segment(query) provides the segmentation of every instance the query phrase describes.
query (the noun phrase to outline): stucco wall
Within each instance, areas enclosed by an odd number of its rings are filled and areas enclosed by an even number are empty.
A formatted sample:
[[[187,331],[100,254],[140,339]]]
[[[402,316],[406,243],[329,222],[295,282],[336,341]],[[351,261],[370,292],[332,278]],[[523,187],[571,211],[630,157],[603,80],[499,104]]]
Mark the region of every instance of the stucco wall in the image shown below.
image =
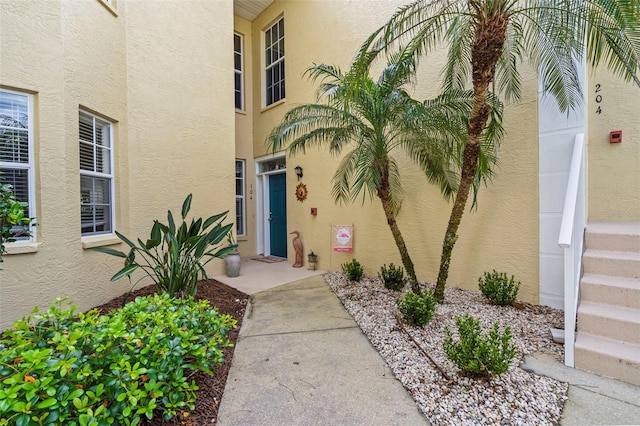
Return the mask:
[[[25,245],[31,253],[6,256],[0,272],[0,330],[8,327],[12,321],[30,312],[34,306],[46,307],[57,297],[68,297],[83,310],[104,302],[128,290],[130,286],[126,279],[113,284],[108,280],[122,265],[120,259],[87,250],[91,246],[113,243],[114,237],[80,238],[80,202],[78,151],[78,109],[82,108],[113,121],[116,229],[133,238],[147,238],[153,219],[165,219],[168,207],[178,214],[184,197],[193,192],[192,216],[206,216],[230,209],[229,221],[234,221],[233,160],[234,117],[231,50],[233,27],[232,1],[200,2],[131,2],[119,0],[114,12],[99,0],[4,2],[0,2],[0,83],[2,87],[34,93],[37,242]],[[208,269],[212,275],[223,272],[222,261],[217,261]],[[124,244],[113,244],[113,248],[125,250]],[[14,245],[9,252],[26,251]]]
[[[518,105],[508,106],[505,116],[507,135],[500,152],[501,164],[493,183],[480,191],[478,212],[465,212],[451,267],[448,285],[477,289],[477,278],[486,270],[504,270],[522,280],[521,299],[538,302],[538,163],[537,118],[537,82],[533,72],[525,70],[523,101]],[[254,52],[261,52],[261,32],[281,14],[285,16],[287,95],[285,103],[261,111],[262,103],[260,79],[255,76],[254,105],[256,109],[254,147],[256,156],[264,153],[264,141],[268,133],[287,110],[297,104],[314,101],[315,85],[302,78],[302,72],[313,63],[327,62],[347,69],[358,46],[377,27],[382,24],[402,2],[277,1],[253,23]],[[290,230],[300,229],[306,251],[313,249],[319,256],[319,268],[337,270],[343,262],[355,257],[364,265],[366,273],[375,276],[382,264],[393,262],[397,265],[401,262],[378,200],[346,206],[336,206],[330,197],[331,179],[339,162],[325,151],[313,149],[288,161],[287,182],[288,195],[288,225]],[[398,222],[414,262],[419,279],[432,281],[436,280],[441,245],[451,206],[442,199],[437,188],[430,186],[418,168],[400,154],[398,158],[405,195]],[[350,254],[332,252],[330,224],[355,224],[354,252]],[[435,94],[442,55],[437,53],[429,62],[434,68],[420,70],[420,80],[415,89],[416,98]],[[292,168],[298,164],[302,167],[309,193],[307,201],[297,202],[294,196],[297,180]],[[254,74],[259,77],[263,70],[255,53]],[[318,215],[314,218],[310,213],[310,207],[318,207]]]
[[[124,47],[124,19],[116,17],[99,2],[3,2],[0,17],[2,30],[0,80],[2,85],[34,93],[34,103],[36,194],[37,244],[30,244],[36,253],[6,256],[0,274],[0,328],[5,328],[14,320],[31,311],[34,306],[46,307],[57,297],[67,296],[83,310],[125,291],[127,283],[111,284],[109,278],[118,266],[113,260],[85,250],[80,237],[80,195],[78,166],[78,109],[82,107],[101,114],[115,123],[114,134],[116,182],[126,178],[126,163],[119,154],[126,137],[126,76],[124,51],[120,49],[105,49],[105,40]],[[126,211],[123,207],[121,185],[116,184],[117,223],[126,223]]]
[[[204,2],[200,1],[184,1],[142,2],[126,2],[129,142],[131,217],[134,232],[148,232],[154,218],[166,218],[167,207],[177,213],[185,196],[193,192],[192,215],[207,216],[222,210],[231,210],[229,220],[233,222],[234,194],[234,120],[232,58],[233,11],[231,1]]]
[[[588,136],[588,220],[640,221],[640,88],[630,83],[625,83],[602,67],[595,71],[591,71],[587,88]],[[609,132],[622,129],[622,144],[609,144]]]

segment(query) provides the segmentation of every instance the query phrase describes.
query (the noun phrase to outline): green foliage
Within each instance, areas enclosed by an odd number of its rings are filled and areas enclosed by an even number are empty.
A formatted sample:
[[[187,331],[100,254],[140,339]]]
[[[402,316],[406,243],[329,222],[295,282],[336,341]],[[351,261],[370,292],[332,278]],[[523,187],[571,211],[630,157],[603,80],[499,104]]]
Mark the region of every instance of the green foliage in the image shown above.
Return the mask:
[[[482,333],[479,320],[469,315],[462,317],[456,317],[456,324],[458,329],[459,341],[454,342],[451,330],[447,327],[446,331],[447,335],[443,343],[443,348],[448,357],[461,369],[466,373],[472,376],[485,376],[498,375],[508,370],[512,360],[516,354],[516,347],[511,341],[511,327],[506,327],[502,334],[499,330],[499,325],[497,321],[485,337]]]
[[[47,312],[40,314],[35,310],[33,315],[15,323],[14,328],[5,331],[0,341],[0,425],[64,424],[75,425],[138,424],[142,417],[152,418],[155,409],[168,420],[179,410],[194,408],[196,384],[188,379],[187,370],[201,370],[213,375],[211,368],[224,362],[221,348],[232,345],[226,336],[236,323],[231,316],[218,314],[205,300],[181,299],[156,294],[137,298],[122,308],[102,317],[95,310],[75,316],[75,307],[63,309],[64,299],[58,299]]]
[[[425,290],[420,293],[415,293],[411,291],[406,294],[404,298],[397,301],[397,305],[405,320],[409,324],[415,326],[422,326],[429,322],[435,311],[436,301],[431,291]]]
[[[352,259],[350,262],[346,262],[341,265],[344,273],[350,281],[360,281],[364,275],[364,271],[362,266],[356,259]]]
[[[401,183],[399,158],[410,157],[424,173],[429,182],[438,185],[445,198],[451,198],[457,190],[459,178],[457,174],[462,163],[462,147],[466,138],[468,119],[473,107],[473,92],[468,90],[453,90],[434,99],[420,101],[412,98],[407,88],[414,83],[417,64],[409,45],[400,51],[390,55],[377,78],[370,77],[370,63],[356,62],[345,72],[335,65],[315,64],[308,68],[306,73],[313,82],[318,81],[317,103],[299,105],[288,111],[267,138],[268,149],[274,153],[286,148],[289,154],[304,153],[311,148],[324,147],[332,154],[342,158],[332,180],[332,195],[336,203],[348,204],[360,200],[379,198],[409,281],[413,284],[418,282],[414,265],[396,219],[404,193]],[[491,144],[482,144],[482,156],[489,169],[495,156]],[[364,56],[373,60],[375,56],[365,49],[356,56]],[[492,122],[496,122],[497,110],[491,110]]]
[[[510,279],[504,272],[499,273],[494,270],[491,273],[485,272],[483,277],[478,278],[479,288],[483,295],[488,298],[491,303],[497,305],[509,305],[516,301],[519,289],[520,282],[515,282],[513,274]]]
[[[392,262],[387,269],[386,263],[382,266],[378,276],[383,282],[385,287],[390,290],[399,291],[404,287],[405,283],[404,269],[400,266],[401,267],[396,267]]]
[[[151,230],[149,239],[145,242],[138,238],[137,245],[116,231],[117,236],[131,248],[127,254],[110,248],[95,248],[94,250],[126,259],[123,268],[112,277],[111,282],[130,275],[140,267],[154,282],[158,292],[165,292],[172,296],[195,296],[199,276],[208,281],[205,265],[214,258],[222,258],[235,250],[232,246],[221,247],[220,243],[231,231],[233,224],[222,225],[228,212],[214,215],[203,221],[202,218],[192,219],[188,226],[185,219],[190,210],[192,197],[190,193],[184,201],[181,213],[182,223],[176,227],[173,215],[169,210],[167,217],[168,221],[167,225],[155,220]]]
[[[0,263],[3,262],[1,255],[5,252],[5,243],[14,242],[16,236],[30,236],[30,231],[29,226],[34,220],[25,216],[25,204],[17,201],[11,185],[5,184],[0,184]]]

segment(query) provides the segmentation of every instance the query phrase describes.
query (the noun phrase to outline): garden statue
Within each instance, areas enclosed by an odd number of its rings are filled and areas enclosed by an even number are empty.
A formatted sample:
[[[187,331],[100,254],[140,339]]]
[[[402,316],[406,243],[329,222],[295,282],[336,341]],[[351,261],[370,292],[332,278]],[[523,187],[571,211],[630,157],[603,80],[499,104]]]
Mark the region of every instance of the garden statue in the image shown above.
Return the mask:
[[[303,266],[303,245],[300,239],[299,235],[299,231],[295,230],[290,233],[295,235],[292,241],[293,246],[295,251],[295,262],[293,265],[294,268],[298,268]]]

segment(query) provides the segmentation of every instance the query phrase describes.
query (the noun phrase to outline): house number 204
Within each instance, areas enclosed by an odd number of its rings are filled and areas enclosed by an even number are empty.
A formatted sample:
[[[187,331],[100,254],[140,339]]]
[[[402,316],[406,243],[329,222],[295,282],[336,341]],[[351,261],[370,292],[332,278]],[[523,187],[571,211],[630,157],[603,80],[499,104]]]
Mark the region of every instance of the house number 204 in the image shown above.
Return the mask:
[[[597,108],[595,112],[598,114],[602,113],[601,103],[603,99],[602,95],[600,94],[602,87],[601,89],[601,84],[596,84],[595,87],[595,95],[596,93],[595,101],[597,105]]]

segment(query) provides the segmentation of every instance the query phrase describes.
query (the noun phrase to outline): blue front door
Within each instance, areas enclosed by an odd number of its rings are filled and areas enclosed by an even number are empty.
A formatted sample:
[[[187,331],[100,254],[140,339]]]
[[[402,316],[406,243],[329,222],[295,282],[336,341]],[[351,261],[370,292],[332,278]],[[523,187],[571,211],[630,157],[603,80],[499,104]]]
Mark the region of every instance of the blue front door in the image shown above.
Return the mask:
[[[286,203],[286,173],[269,175],[269,200],[270,212],[269,216],[270,230],[270,254],[274,256],[287,257],[287,226]]]

